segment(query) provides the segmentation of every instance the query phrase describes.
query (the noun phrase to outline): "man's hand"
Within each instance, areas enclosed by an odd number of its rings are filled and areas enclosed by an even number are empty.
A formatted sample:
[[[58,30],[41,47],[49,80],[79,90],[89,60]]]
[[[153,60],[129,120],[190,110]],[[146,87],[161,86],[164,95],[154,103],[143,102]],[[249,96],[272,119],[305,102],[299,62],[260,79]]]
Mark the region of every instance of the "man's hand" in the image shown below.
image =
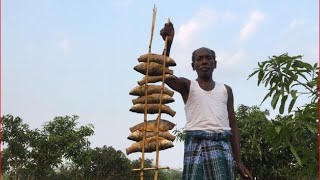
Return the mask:
[[[164,28],[161,29],[160,34],[162,37],[164,41],[167,36],[168,38],[169,43],[172,43],[174,36],[174,28],[172,23],[170,21],[169,23],[165,23],[165,24]]]
[[[239,173],[240,174],[242,179],[248,180],[252,180],[253,179],[251,174],[247,168],[241,163],[237,165],[237,169]]]

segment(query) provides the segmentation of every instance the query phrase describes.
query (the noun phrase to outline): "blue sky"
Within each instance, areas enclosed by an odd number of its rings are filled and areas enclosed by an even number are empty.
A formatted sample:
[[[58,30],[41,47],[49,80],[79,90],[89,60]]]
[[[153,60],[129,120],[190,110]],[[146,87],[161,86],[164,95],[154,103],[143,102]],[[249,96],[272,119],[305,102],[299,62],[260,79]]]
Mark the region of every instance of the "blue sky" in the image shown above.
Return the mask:
[[[230,85],[234,91],[235,107],[240,104],[250,105],[259,105],[266,92],[265,88],[257,87],[255,78],[247,80],[248,76],[257,65],[258,61],[267,60],[269,56],[287,53],[291,56],[301,54],[304,61],[312,64],[318,61],[318,33],[319,29],[318,0],[301,1],[295,0],[270,1],[254,0],[199,1],[165,0],[161,1],[125,0],[94,1],[78,0],[63,1],[59,0],[21,0],[9,1],[2,1],[2,114],[10,114],[20,117],[33,128],[40,128],[43,124],[57,116],[79,114],[81,125],[92,123],[95,127],[95,134],[90,139],[93,147],[107,145],[123,151],[134,142],[126,139],[129,134],[129,127],[143,121],[143,115],[130,112],[131,101],[134,97],[127,94],[143,76],[132,69],[138,64],[137,57],[148,52],[148,46],[150,38],[153,5],[157,6],[157,13],[152,48],[152,53],[162,53],[164,43],[158,33],[169,17],[175,26],[175,37],[170,56],[176,60],[177,66],[172,68],[176,76],[182,76],[194,80],[197,74],[190,68],[192,50],[205,46],[215,50],[217,55],[218,67],[214,73],[214,80]],[[160,152],[160,165],[181,168],[183,155],[183,143],[174,142],[176,147]],[[177,124],[177,128],[183,128],[185,121],[184,104],[177,92],[173,97],[176,101],[169,106],[178,113],[173,118],[163,115],[163,117]],[[141,152],[127,156],[131,159],[140,158]],[[268,100],[262,105],[262,109],[271,109]],[[155,160],[155,152],[146,156]],[[277,110],[270,113],[277,114]]]

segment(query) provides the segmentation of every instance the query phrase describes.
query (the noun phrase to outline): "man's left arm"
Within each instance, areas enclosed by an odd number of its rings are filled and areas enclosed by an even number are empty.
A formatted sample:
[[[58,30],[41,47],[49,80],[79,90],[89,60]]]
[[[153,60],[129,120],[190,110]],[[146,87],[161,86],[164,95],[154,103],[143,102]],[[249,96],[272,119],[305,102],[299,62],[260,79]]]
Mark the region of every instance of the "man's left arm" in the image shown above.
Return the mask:
[[[234,102],[233,93],[231,87],[230,87],[226,85],[226,87],[228,94],[227,108],[228,110],[229,123],[231,130],[231,144],[233,153],[236,163],[236,167],[238,171],[243,179],[252,179],[252,177],[250,173],[246,167],[243,164],[241,160],[240,149],[240,143],[239,132],[238,128],[236,124],[236,119],[234,109]]]

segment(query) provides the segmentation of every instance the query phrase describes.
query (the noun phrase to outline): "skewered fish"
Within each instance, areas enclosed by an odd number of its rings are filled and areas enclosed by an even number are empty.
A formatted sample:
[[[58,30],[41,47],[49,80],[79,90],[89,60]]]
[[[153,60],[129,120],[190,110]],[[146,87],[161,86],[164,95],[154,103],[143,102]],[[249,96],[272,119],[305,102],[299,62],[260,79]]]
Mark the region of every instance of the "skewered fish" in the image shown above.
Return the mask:
[[[130,95],[143,96],[145,95],[145,85],[141,85],[143,86],[137,86],[130,91],[129,93]],[[160,94],[161,92],[161,90],[162,86],[160,85],[148,85],[148,95],[153,94]],[[168,89],[169,88],[164,87],[163,92],[163,94],[166,94],[172,97],[174,93],[175,92]]]
[[[163,55],[155,54],[150,54],[149,61],[150,62],[155,62],[162,65],[163,63],[163,59],[164,59]],[[166,66],[176,66],[176,65],[175,61],[171,58],[167,56],[166,59]],[[139,62],[148,62],[148,54],[143,54],[145,55],[141,55],[138,59]]]
[[[148,76],[148,83],[153,83],[157,82],[162,81],[163,77],[162,75],[160,76]],[[173,76],[175,75],[165,74],[165,80],[170,79],[174,79],[177,77]],[[144,85],[146,80],[146,75],[142,80],[138,81],[138,83],[140,86]]]
[[[151,62],[149,64],[149,68],[148,75],[153,76],[162,75],[163,73],[163,66],[157,63]],[[138,72],[142,73],[142,74],[146,75],[147,69],[147,63],[143,63],[145,62],[141,63],[135,66],[134,69],[135,70]],[[171,70],[166,67],[165,68],[165,74],[171,74],[171,75],[173,74],[173,70]]]
[[[162,119],[160,119],[159,127],[159,131],[165,131],[173,129],[173,128],[175,125],[175,124],[169,121]],[[146,131],[156,131],[157,127],[157,119],[153,120],[151,120],[147,121],[147,124]],[[130,131],[133,132],[138,130],[143,131],[144,129],[144,122],[142,122],[130,128]]]
[[[157,137],[149,137],[151,138],[147,138],[145,142],[145,152],[152,152],[156,151]],[[139,141],[139,142],[133,144],[128,148],[126,150],[126,154],[128,155],[135,152],[142,152],[143,141]],[[161,137],[159,137],[159,150],[162,150],[167,149],[173,147],[173,145],[172,141],[166,139]]]
[[[160,103],[160,99],[161,97],[162,99],[162,104],[167,104],[175,101],[174,100],[174,99],[168,95],[164,94],[162,94],[162,97],[161,96],[161,94],[152,94],[147,96],[147,103],[150,104],[158,104]],[[132,100],[133,104],[141,104],[145,103],[146,96],[142,96]]]
[[[138,131],[135,131],[128,136],[129,141],[130,140],[137,141],[137,142],[143,140],[143,138],[144,132],[142,131],[136,130]],[[171,134],[167,131],[159,131],[159,137],[162,137],[168,140],[173,141],[175,140],[176,136],[175,136]],[[146,132],[146,138],[152,137],[157,135],[157,132]]]
[[[148,104],[147,107],[147,113],[150,114],[155,114],[159,112],[159,104]],[[138,113],[144,113],[145,109],[145,104],[136,104],[131,107],[130,111]],[[164,113],[168,114],[173,117],[174,116],[176,112],[172,110],[169,106],[163,105],[161,105],[161,112]]]

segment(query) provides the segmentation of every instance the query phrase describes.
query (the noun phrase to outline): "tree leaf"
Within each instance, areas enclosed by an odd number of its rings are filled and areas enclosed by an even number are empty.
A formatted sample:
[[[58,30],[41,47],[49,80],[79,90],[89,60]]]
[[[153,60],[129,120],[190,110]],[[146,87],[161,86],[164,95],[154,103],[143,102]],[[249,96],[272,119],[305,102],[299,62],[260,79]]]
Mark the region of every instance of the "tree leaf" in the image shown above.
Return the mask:
[[[302,163],[300,158],[297,153],[295,149],[289,141],[287,140],[288,145],[290,146],[290,150],[295,157],[299,165],[302,166]]]
[[[286,95],[282,97],[281,102],[280,109],[279,110],[280,114],[283,114],[286,100],[287,100],[288,96],[289,95]]]
[[[258,69],[256,70],[248,76],[247,80],[260,71],[260,69]]]
[[[271,103],[272,108],[275,109],[276,105],[281,94],[281,91],[277,91],[273,97]]]
[[[281,126],[277,126],[276,125],[275,130],[277,133],[278,134],[279,134],[281,130]]]
[[[260,104],[261,105],[269,96],[270,98],[273,91],[271,91],[268,93],[267,94],[264,98]]]
[[[310,124],[307,123],[305,124],[308,130],[312,133],[316,134],[317,132],[317,128],[311,127]]]
[[[292,99],[289,105],[288,109],[288,113],[290,113],[296,101],[297,97],[296,97]]]
[[[262,70],[261,69],[258,75],[258,87],[263,79],[264,75],[264,71]]]
[[[298,97],[296,96],[297,92],[297,90],[291,90],[290,94],[291,92],[291,97],[294,98]]]

